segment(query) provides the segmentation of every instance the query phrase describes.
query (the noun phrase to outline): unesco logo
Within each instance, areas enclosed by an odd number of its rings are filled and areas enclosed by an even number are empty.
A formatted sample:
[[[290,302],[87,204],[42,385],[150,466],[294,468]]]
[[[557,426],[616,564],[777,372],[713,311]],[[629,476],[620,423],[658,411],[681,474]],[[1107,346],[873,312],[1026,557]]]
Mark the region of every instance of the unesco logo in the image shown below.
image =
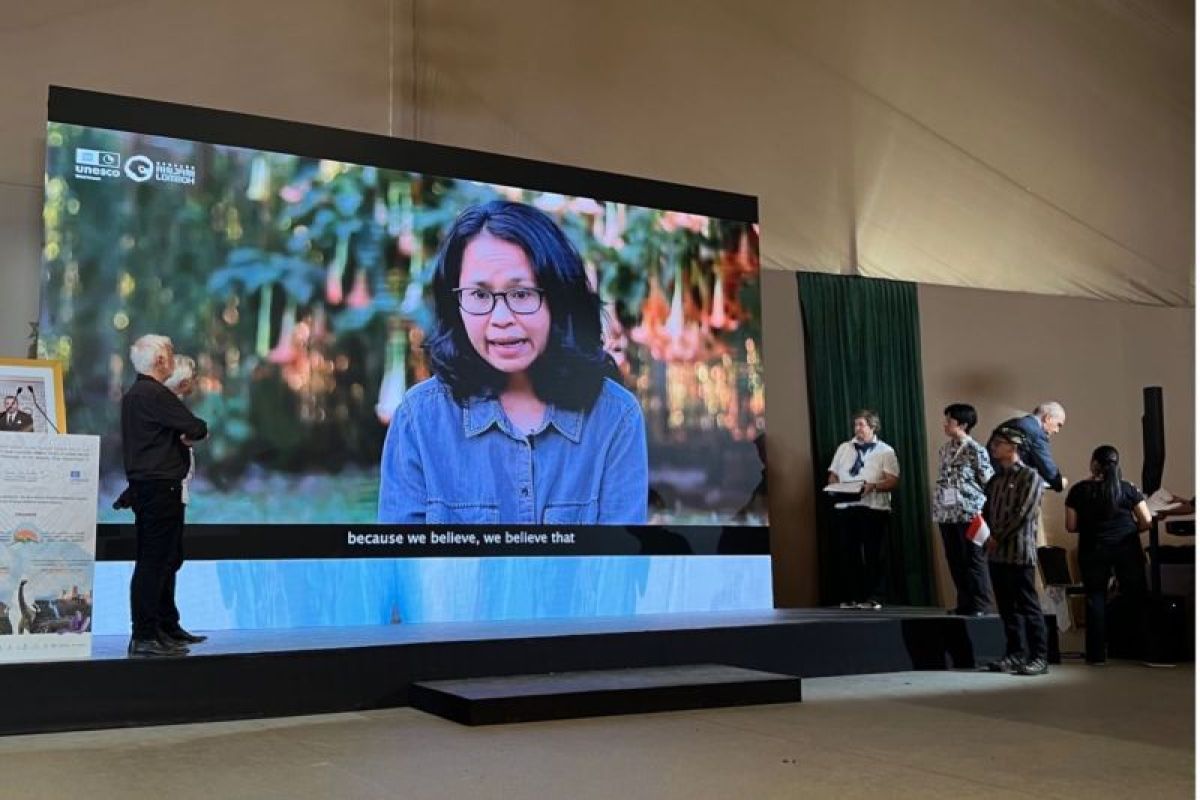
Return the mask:
[[[135,155],[128,159],[124,168],[125,175],[137,183],[145,182],[154,177],[155,169],[154,162],[149,158],[143,155]]]
[[[81,148],[76,148],[76,164],[111,169],[118,169],[121,165],[121,155],[115,152]]]
[[[88,180],[98,181],[104,178],[120,178],[121,155],[116,152],[84,148],[76,148],[74,169],[76,177]]]

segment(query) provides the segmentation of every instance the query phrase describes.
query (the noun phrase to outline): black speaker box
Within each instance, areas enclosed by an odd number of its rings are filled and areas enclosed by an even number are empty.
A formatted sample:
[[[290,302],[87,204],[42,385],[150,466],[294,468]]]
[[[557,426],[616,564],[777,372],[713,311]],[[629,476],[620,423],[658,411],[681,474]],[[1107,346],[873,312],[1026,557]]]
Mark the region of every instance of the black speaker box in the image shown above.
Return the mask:
[[[1142,491],[1148,496],[1160,488],[1165,461],[1165,435],[1163,411],[1163,395],[1161,387],[1151,386],[1143,388],[1144,412],[1142,419],[1143,445]]]

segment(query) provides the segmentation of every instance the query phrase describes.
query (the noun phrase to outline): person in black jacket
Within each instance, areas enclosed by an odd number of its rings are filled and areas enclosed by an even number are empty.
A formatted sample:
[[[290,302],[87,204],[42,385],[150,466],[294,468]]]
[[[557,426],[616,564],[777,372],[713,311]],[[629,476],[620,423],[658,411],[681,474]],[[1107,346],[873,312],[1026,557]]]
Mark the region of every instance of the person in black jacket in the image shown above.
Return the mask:
[[[1024,437],[1024,442],[1019,448],[1019,457],[1024,464],[1035,469],[1049,490],[1062,493],[1069,484],[1052,457],[1049,438],[1060,432],[1066,421],[1066,412],[1062,404],[1055,401],[1042,402],[1031,414],[1005,421],[1000,427],[1020,431]],[[1046,545],[1047,537],[1042,513],[1040,507],[1037,512],[1036,523],[1037,545]]]
[[[1035,469],[1051,491],[1063,492],[1068,483],[1052,457],[1049,438],[1059,432],[1066,421],[1066,412],[1063,406],[1055,401],[1048,401],[1041,404],[1030,414],[1003,422],[999,427],[1020,430],[1024,435],[1024,442],[1019,449],[1019,457],[1023,463]]]
[[[121,423],[124,461],[137,533],[136,558],[130,592],[133,629],[128,654],[139,657],[175,656],[188,653],[187,644],[203,641],[205,637],[192,635],[181,627],[174,599],[175,575],[181,563],[184,507],[181,497],[181,482],[190,468],[189,446],[207,436],[207,423],[193,415],[164,383],[174,371],[174,350],[170,338],[153,334],[140,337],[131,348],[130,357],[138,376],[121,400]]]
[[[1093,665],[1103,664],[1107,658],[1106,616],[1109,578],[1115,575],[1121,594],[1130,605],[1138,630],[1143,629],[1146,588],[1145,563],[1139,533],[1150,528],[1151,515],[1142,493],[1130,483],[1122,479],[1118,452],[1113,446],[1103,445],[1093,451],[1090,462],[1091,477],[1074,485],[1066,498],[1066,531],[1079,533],[1078,558],[1087,597],[1086,614],[1086,661]]]

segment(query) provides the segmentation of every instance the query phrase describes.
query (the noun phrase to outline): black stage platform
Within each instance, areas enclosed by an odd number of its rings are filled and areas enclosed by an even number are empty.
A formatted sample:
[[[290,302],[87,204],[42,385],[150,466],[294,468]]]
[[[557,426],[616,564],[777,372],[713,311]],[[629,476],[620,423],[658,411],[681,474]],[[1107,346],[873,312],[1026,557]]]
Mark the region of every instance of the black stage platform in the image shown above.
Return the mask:
[[[801,702],[801,681],[799,677],[723,665],[708,664],[557,673],[412,683],[408,697],[413,707],[469,726],[693,709]]]
[[[414,682],[559,672],[705,664],[720,664],[804,677],[927,669],[972,668],[1003,654],[1003,634],[999,617],[967,618],[947,616],[941,609],[906,609],[876,611],[825,609],[650,615],[601,618],[216,632],[184,659],[127,659],[125,636],[95,636],[92,660],[4,665],[0,670],[10,688],[0,718],[0,734],[73,730],[336,712],[409,705],[409,689]],[[1057,637],[1053,617],[1047,617],[1053,662],[1058,660]]]

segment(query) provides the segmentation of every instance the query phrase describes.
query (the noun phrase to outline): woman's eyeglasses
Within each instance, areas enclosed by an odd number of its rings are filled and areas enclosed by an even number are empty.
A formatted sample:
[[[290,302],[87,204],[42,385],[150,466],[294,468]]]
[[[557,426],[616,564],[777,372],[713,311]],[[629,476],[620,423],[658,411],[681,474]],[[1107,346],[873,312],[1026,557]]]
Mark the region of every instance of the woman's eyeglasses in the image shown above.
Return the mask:
[[[508,309],[515,314],[527,315],[537,312],[542,306],[544,290],[537,288],[520,287],[501,292],[495,292],[479,287],[463,287],[451,290],[456,294],[459,307],[465,312],[472,315],[485,315],[491,313],[495,307],[497,298],[503,298]]]

